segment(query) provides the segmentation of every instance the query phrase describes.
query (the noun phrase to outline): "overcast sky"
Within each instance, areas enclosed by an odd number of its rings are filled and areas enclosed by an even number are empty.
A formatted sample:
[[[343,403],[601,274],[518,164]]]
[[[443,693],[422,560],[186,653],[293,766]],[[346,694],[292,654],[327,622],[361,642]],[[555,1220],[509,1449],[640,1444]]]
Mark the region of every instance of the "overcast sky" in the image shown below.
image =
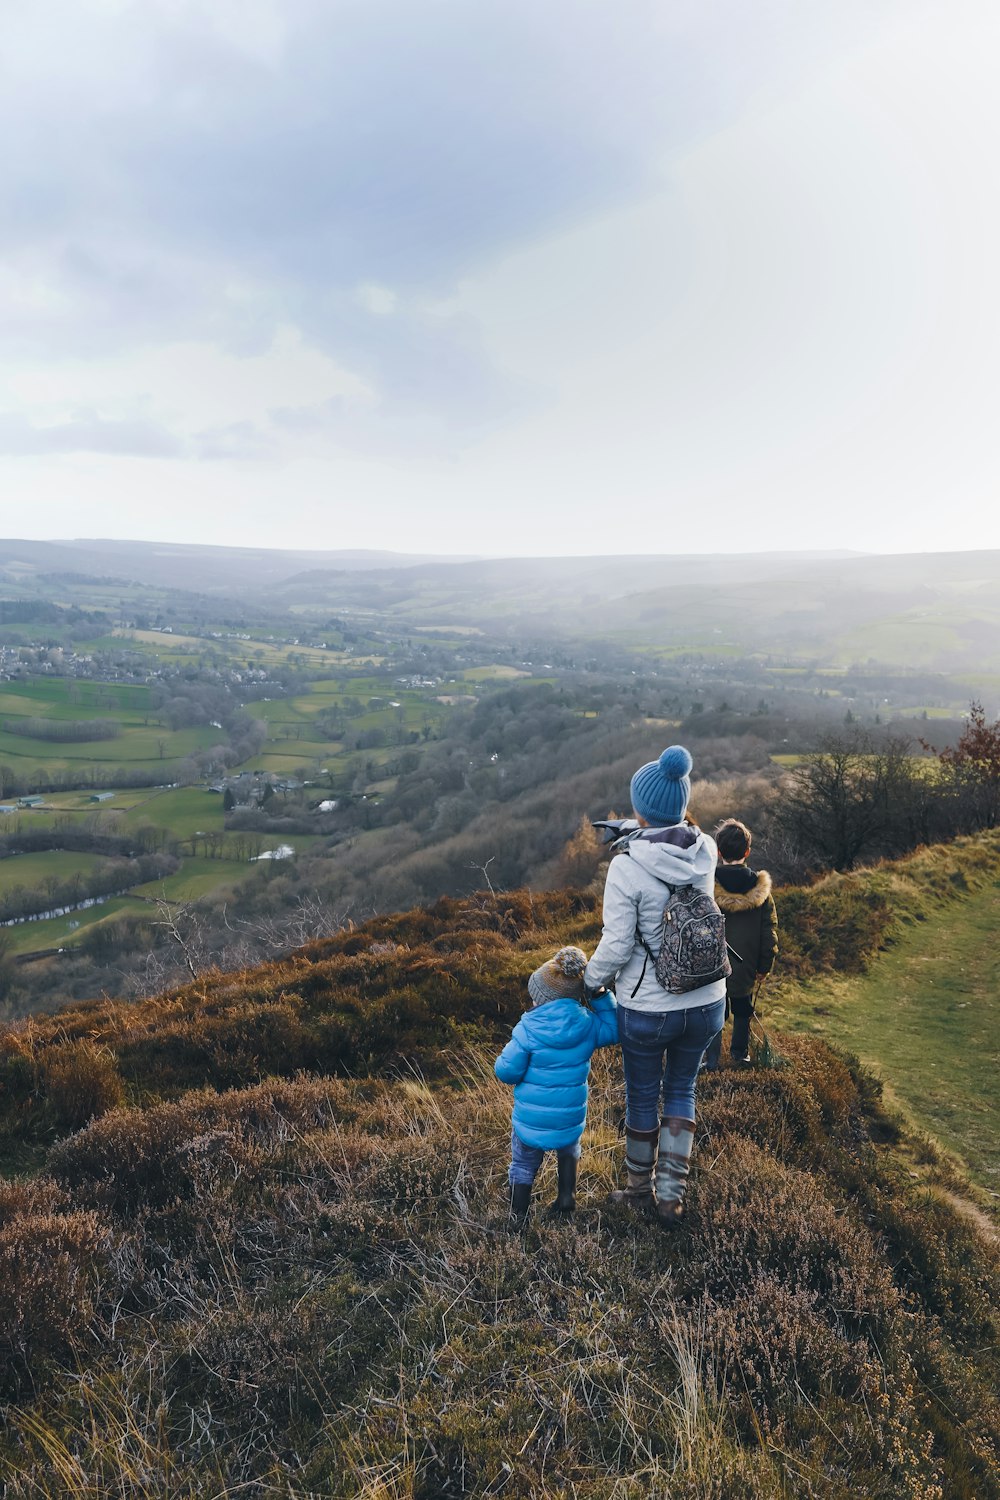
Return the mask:
[[[226,543],[514,554],[848,548],[879,551],[1000,547],[998,480],[1000,9],[990,0],[71,0],[0,0],[0,534],[39,537],[106,536]]]

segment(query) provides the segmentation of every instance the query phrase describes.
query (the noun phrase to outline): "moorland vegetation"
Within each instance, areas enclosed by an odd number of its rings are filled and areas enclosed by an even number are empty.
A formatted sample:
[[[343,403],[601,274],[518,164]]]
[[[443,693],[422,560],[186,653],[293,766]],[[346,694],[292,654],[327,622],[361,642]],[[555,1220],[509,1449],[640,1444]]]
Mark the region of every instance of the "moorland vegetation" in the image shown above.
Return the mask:
[[[602,1500],[814,1497],[818,1500],[990,1500],[1000,1494],[997,1237],[958,1168],[886,1113],[875,1078],[816,1039],[769,1035],[752,1073],[725,1070],[704,1085],[689,1226],[674,1237],[606,1207],[618,1160],[622,1088],[613,1060],[596,1067],[578,1213],[572,1225],[537,1219],[524,1238],[506,1233],[503,1183],[510,1096],[490,1076],[491,1055],[520,1009],[524,978],[555,943],[596,941],[599,897],[593,890],[485,892],[374,920],[242,973],[213,973],[146,1001],[99,1000],[14,1024],[0,1033],[0,1139],[11,1176],[0,1184],[4,1430],[0,1471],[8,1496],[342,1496],[405,1500],[496,1494]],[[869,971],[886,945],[1000,878],[1000,836],[985,833],[779,893],[785,994],[818,975]]]

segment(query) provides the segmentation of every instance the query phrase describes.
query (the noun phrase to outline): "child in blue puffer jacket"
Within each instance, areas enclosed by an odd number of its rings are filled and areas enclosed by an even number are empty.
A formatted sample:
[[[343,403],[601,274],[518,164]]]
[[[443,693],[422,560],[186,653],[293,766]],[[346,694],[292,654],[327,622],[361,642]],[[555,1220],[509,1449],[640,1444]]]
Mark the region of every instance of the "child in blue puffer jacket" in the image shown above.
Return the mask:
[[[570,1214],[575,1208],[576,1173],[587,1110],[589,1065],[595,1049],[615,1044],[618,1039],[615,999],[609,994],[601,994],[586,1007],[583,976],[588,958],[578,947],[564,947],[529,977],[528,986],[532,1007],[515,1026],[511,1040],[494,1063],[497,1078],[514,1086],[510,1176],[510,1221],[515,1228],[524,1225],[531,1199],[532,1186],[547,1150],[557,1151],[558,1194],[551,1211]]]

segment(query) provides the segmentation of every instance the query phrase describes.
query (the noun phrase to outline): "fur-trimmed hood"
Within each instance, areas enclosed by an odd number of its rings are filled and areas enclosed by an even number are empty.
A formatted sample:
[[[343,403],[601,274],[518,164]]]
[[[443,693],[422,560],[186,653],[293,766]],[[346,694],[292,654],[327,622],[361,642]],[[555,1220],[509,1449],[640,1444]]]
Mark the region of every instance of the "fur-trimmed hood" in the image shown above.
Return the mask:
[[[752,910],[763,906],[772,892],[772,879],[767,871],[759,871],[749,888],[738,890],[729,890],[724,883],[730,867],[721,866],[717,869],[714,896],[721,911],[726,914]],[[738,868],[745,877],[751,874],[744,867],[731,867]],[[744,887],[748,884],[745,878],[738,883]]]

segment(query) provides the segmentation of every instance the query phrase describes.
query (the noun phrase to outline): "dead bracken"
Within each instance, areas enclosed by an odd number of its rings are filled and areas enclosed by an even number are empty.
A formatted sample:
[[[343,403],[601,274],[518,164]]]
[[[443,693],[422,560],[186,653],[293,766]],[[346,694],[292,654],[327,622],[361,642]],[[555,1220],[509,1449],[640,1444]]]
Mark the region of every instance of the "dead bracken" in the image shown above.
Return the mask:
[[[826,1500],[981,1500],[1000,1495],[1000,1262],[995,1239],[947,1196],[955,1184],[932,1161],[914,1178],[870,1075],[820,1042],[775,1036],[756,1071],[723,1070],[705,1083],[688,1227],[671,1238],[606,1206],[619,1167],[620,1068],[598,1055],[574,1223],[537,1222],[523,1238],[504,1233],[507,1093],[491,1076],[492,1044],[517,1013],[524,976],[558,938],[591,943],[598,919],[590,895],[513,893],[391,916],[241,975],[210,975],[185,989],[134,1006],[107,1000],[9,1028],[0,1039],[0,1105],[10,1160],[32,1161],[34,1176],[0,1182],[0,1369],[6,1406],[0,1472],[8,1497],[230,1495],[430,1498],[491,1494],[616,1499],[816,1496]],[[866,962],[920,904],[955,896],[954,874],[995,879],[996,838],[935,849],[933,888],[926,855],[780,895],[792,974]]]

